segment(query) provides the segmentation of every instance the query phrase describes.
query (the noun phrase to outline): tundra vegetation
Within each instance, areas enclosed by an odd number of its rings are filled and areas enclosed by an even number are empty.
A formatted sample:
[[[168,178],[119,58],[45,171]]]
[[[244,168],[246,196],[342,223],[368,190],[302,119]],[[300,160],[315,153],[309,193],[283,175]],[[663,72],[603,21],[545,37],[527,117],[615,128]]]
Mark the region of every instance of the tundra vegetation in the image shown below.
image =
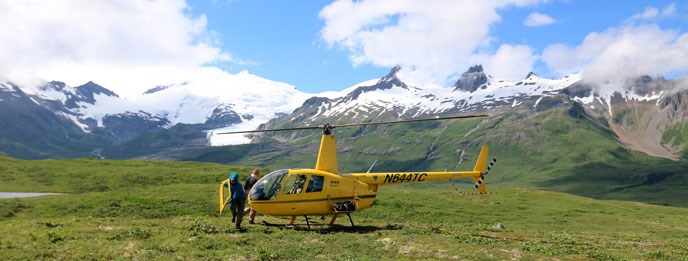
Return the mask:
[[[209,163],[145,161],[133,160],[119,161],[88,159],[26,161],[0,157],[0,191],[43,192],[59,192],[65,194],[16,199],[0,199],[0,260],[51,259],[241,259],[252,260],[299,259],[457,259],[591,259],[614,260],[646,259],[685,260],[688,255],[688,225],[684,222],[688,212],[686,208],[620,201],[598,200],[556,192],[491,186],[487,195],[471,194],[470,184],[463,182],[427,183],[422,186],[404,185],[381,188],[375,205],[371,208],[352,215],[356,226],[351,228],[346,218],[339,218],[334,226],[320,225],[330,220],[311,216],[312,230],[307,230],[303,218],[298,219],[296,227],[260,224],[262,220],[274,224],[287,224],[288,218],[259,216],[255,225],[245,223],[242,230],[235,229],[227,216],[218,216],[217,191],[220,181],[233,171],[240,173],[244,179],[252,167]]]

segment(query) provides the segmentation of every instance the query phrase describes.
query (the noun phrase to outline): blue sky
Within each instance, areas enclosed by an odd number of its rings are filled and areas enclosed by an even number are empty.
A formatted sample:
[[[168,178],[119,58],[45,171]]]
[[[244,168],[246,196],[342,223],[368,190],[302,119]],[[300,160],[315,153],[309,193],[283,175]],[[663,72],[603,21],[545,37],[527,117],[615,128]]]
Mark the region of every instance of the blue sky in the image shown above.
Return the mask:
[[[257,75],[270,79],[289,83],[304,91],[311,92],[342,89],[367,79],[379,78],[388,72],[390,67],[365,63],[354,66],[349,59],[350,52],[340,46],[329,46],[319,35],[325,23],[317,14],[333,1],[301,1],[296,4],[292,1],[218,0],[214,1],[189,1],[193,15],[206,15],[209,29],[218,33],[222,43],[222,48],[247,64],[225,63],[218,65],[232,73],[246,69]],[[540,53],[549,45],[559,43],[571,46],[579,45],[587,35],[593,32],[601,32],[628,22],[629,18],[650,8],[662,9],[674,4],[676,11],[672,17],[651,20],[666,29],[674,29],[685,33],[688,23],[688,3],[672,1],[572,1],[550,1],[522,7],[507,7],[496,11],[502,20],[490,26],[490,33],[495,39],[489,48],[494,48],[502,43],[529,45],[535,53]],[[524,22],[528,15],[535,12],[548,15],[556,22],[540,26],[525,26]],[[561,76],[549,70],[540,62],[536,62],[533,69],[539,74],[551,77]]]
[[[622,1],[534,0],[363,0],[308,1],[248,0],[102,0],[98,1],[68,0],[56,1],[26,0],[22,1],[0,0],[0,72],[0,80],[29,84],[42,80],[60,80],[74,86],[93,80],[126,96],[159,85],[173,84],[208,76],[207,71],[233,74],[245,70],[264,78],[290,84],[302,91],[312,93],[343,89],[360,82],[382,77],[395,65],[402,65],[402,78],[416,84],[451,85],[470,65],[482,64],[487,73],[499,78],[518,80],[531,71],[546,77],[560,77],[570,73],[581,73],[584,80],[609,82],[640,74],[682,77],[688,73],[688,1],[648,0]]]
[[[222,43],[222,47],[238,59],[248,64],[226,63],[218,65],[231,72],[246,70],[265,78],[289,83],[306,92],[317,92],[342,89],[363,81],[384,76],[391,69],[367,64],[354,67],[348,60],[348,52],[338,47],[329,48],[320,38],[319,33],[325,23],[318,16],[319,11],[332,1],[299,1],[297,5],[292,1],[262,1],[252,0],[212,1],[202,0],[200,1],[190,1],[191,12],[195,15],[206,14],[209,29],[218,33]]]

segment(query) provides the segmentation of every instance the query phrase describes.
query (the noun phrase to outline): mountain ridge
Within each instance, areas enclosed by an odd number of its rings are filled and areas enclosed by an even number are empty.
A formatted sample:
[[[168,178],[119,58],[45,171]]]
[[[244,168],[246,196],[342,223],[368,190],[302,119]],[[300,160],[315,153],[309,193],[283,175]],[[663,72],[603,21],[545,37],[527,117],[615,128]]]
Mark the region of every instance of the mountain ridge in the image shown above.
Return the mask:
[[[327,92],[320,97],[298,94],[288,85],[278,83],[273,86],[277,91],[266,96],[255,95],[247,86],[271,85],[248,74],[240,75],[236,83],[246,83],[237,93],[222,85],[200,86],[196,83],[168,86],[140,97],[156,98],[157,105],[150,101],[145,108],[164,108],[156,110],[125,110],[120,115],[93,105],[86,89],[81,94],[56,81],[40,95],[25,93],[17,86],[0,82],[0,119],[11,119],[0,124],[0,149],[7,154],[28,158],[67,158],[91,155],[95,157],[206,161],[268,167],[272,169],[313,167],[320,138],[318,131],[302,131],[245,136],[241,135],[219,135],[215,133],[241,127],[252,129],[256,122],[264,123],[260,129],[316,126],[326,123],[336,124],[484,113],[491,117],[461,121],[430,122],[335,129],[340,172],[365,172],[374,160],[379,160],[372,171],[441,171],[447,169],[465,169],[464,163],[474,161],[480,146],[488,145],[499,163],[486,181],[495,186],[534,187],[598,198],[636,200],[658,204],[685,204],[674,199],[687,197],[685,186],[688,181],[688,128],[684,123],[688,116],[688,102],[685,79],[640,76],[619,84],[599,84],[586,81],[576,74],[550,80],[531,73],[518,82],[496,79],[485,73],[487,80],[471,91],[439,86],[414,86],[406,82],[396,67],[380,79],[363,82],[340,92]],[[89,85],[96,105],[143,102],[118,98],[101,91],[94,85]],[[210,146],[209,139],[221,136],[229,136],[235,140],[254,143],[235,146]],[[207,96],[214,91],[226,95],[224,99]],[[288,112],[277,113],[266,108],[280,108]],[[206,131],[233,122],[231,127]],[[76,108],[64,106],[72,98]]]
[[[261,128],[288,127],[339,122],[353,122],[377,120],[389,120],[490,111],[499,112],[527,105],[534,113],[571,102],[579,102],[593,116],[607,119],[606,125],[613,129],[628,146],[643,151],[661,151],[657,146],[664,148],[663,152],[650,154],[674,159],[686,148],[684,136],[669,137],[660,133],[642,136],[649,141],[637,146],[631,142],[636,136],[627,133],[640,133],[646,129],[631,131],[627,125],[619,125],[624,115],[623,110],[615,114],[614,107],[621,108],[633,102],[663,104],[662,99],[671,100],[670,92],[681,87],[681,81],[643,76],[631,79],[615,89],[586,82],[577,74],[568,75],[558,79],[541,78],[531,71],[523,80],[517,82],[495,79],[484,72],[481,64],[470,67],[452,86],[414,86],[407,84],[399,74],[401,68],[396,66],[380,79],[366,81],[339,92],[329,92],[313,95],[302,93],[287,84],[275,82],[244,72],[220,81],[194,82],[156,86],[135,97],[122,98],[108,89],[93,82],[72,88],[61,82],[49,82],[39,88],[28,91],[17,86],[8,87],[0,84],[3,92],[22,91],[35,103],[53,111],[60,117],[68,119],[85,132],[82,136],[94,136],[99,140],[109,140],[112,144],[105,146],[91,146],[95,149],[123,144],[145,133],[186,131],[184,135],[196,137],[205,136],[205,145],[220,145],[251,141],[246,137],[227,137],[233,135],[217,135],[218,132]],[[662,130],[676,128],[675,124],[686,115],[685,111],[672,112],[676,109],[667,111],[666,120],[653,125]],[[264,95],[251,90],[248,86],[267,88]],[[678,98],[673,108],[684,106],[685,102]],[[172,127],[180,124],[187,126],[171,131]],[[193,147],[202,145],[194,137]],[[142,155],[134,150],[131,157]],[[184,146],[183,139],[175,143]],[[648,105],[643,110],[653,109]],[[556,98],[561,95],[569,97]]]

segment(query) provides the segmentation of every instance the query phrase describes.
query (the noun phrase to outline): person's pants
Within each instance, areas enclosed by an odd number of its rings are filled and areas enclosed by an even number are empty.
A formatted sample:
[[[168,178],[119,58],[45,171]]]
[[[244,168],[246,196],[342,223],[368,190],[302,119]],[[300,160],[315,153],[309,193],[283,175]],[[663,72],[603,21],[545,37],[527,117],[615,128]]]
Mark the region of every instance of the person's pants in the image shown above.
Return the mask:
[[[238,200],[236,201],[235,201],[230,204],[230,208],[233,220],[236,224],[236,228],[240,228],[241,223],[243,218],[244,212],[243,210],[245,205],[245,201],[243,200]]]
[[[249,214],[249,220],[252,224],[255,220],[255,217],[257,213],[253,208],[249,207],[244,210],[244,215]]]

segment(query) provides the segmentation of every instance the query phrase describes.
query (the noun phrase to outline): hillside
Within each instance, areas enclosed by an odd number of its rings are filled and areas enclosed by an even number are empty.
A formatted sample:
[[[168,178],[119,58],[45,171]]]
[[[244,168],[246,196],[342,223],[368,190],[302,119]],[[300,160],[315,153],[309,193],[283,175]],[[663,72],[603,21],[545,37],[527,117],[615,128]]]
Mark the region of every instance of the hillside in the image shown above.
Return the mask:
[[[498,112],[487,119],[403,124],[342,129],[335,129],[333,134],[337,137],[340,172],[366,172],[374,160],[378,160],[372,171],[405,171],[459,169],[471,169],[482,144],[489,144],[491,157],[497,157],[498,163],[488,178],[488,184],[512,187],[530,187],[576,194],[596,198],[632,200],[658,204],[688,206],[688,192],[684,189],[688,183],[688,164],[684,161],[675,161],[651,156],[625,146],[604,121],[587,114],[580,104],[559,102],[551,108],[534,114],[526,110],[511,110]],[[313,167],[316,159],[320,133],[302,131],[266,139],[264,143],[205,149],[189,153],[165,156],[198,161],[237,162],[241,164],[267,166],[273,169],[286,168]]]
[[[462,193],[470,190],[468,186],[449,187],[445,184],[427,183],[429,190],[405,186],[392,186],[381,189],[375,206],[352,216],[357,225],[352,230],[344,218],[332,227],[314,225],[314,231],[306,230],[301,218],[294,229],[280,226],[245,225],[245,230],[234,230],[227,216],[217,217],[216,194],[218,181],[229,171],[246,172],[249,168],[190,162],[119,161],[85,159],[25,161],[0,157],[0,191],[60,191],[68,194],[19,199],[0,199],[0,260],[38,259],[247,259],[254,260],[299,259],[545,259],[553,258],[568,260],[593,259],[643,259],[680,260],[688,255],[688,228],[685,223],[686,209],[616,201],[595,200],[571,195],[527,189],[506,189],[491,185],[492,194],[480,196]],[[258,220],[278,224],[288,223],[286,218],[259,216]],[[503,223],[504,229],[492,228],[495,223]],[[322,222],[313,217],[312,222]]]
[[[372,171],[404,171],[470,169],[480,146],[487,143],[491,148],[491,155],[500,160],[488,179],[488,183],[512,187],[529,187],[571,193],[595,198],[618,199],[683,206],[687,206],[688,165],[684,156],[688,130],[684,123],[688,116],[688,102],[685,98],[685,81],[643,76],[618,84],[599,85],[584,81],[575,75],[554,79],[545,79],[530,72],[523,81],[516,82],[494,79],[483,71],[481,66],[475,66],[462,75],[453,88],[422,88],[409,85],[397,74],[397,66],[379,80],[350,90],[348,94],[336,97],[313,97],[291,113],[272,120],[259,128],[266,129],[314,126],[326,123],[343,124],[485,113],[491,115],[488,119],[369,126],[333,129],[338,143],[339,172],[364,172],[377,160]],[[274,168],[301,168],[314,166],[320,135],[318,131],[289,131],[250,135],[254,143],[246,145],[160,152],[146,157],[157,159],[175,159],[256,165]]]
[[[130,158],[175,148],[231,144],[243,141],[227,140],[206,132],[217,129],[252,129],[281,113],[290,112],[311,94],[304,93],[289,84],[268,80],[243,71],[236,74],[213,74],[206,78],[156,87],[136,95],[122,97],[105,87],[92,82],[79,86],[71,86],[59,81],[44,82],[36,85],[20,85],[9,82],[0,81],[0,154],[26,159],[47,158],[103,157],[110,158]],[[142,143],[150,146],[142,147]]]
[[[518,82],[494,78],[477,64],[461,75],[453,86],[424,85],[418,86],[406,81],[398,66],[379,79],[362,82],[339,92],[328,92],[314,95],[303,93],[288,84],[272,81],[244,72],[214,80],[209,79],[155,87],[139,95],[123,98],[104,87],[92,82],[74,88],[56,80],[39,86],[18,86],[8,82],[0,82],[0,153],[19,158],[71,158],[88,156],[121,159],[141,157],[175,159],[164,155],[228,144],[260,142],[260,138],[217,134],[225,131],[254,129],[259,126],[263,129],[318,125],[325,123],[348,123],[430,117],[471,113],[488,113],[494,115],[514,113],[530,117],[573,102],[580,103],[587,114],[608,127],[625,147],[663,158],[681,159],[688,147],[687,128],[682,124],[688,117],[688,102],[685,98],[686,80],[641,76],[613,85],[588,82],[575,73],[558,79],[543,78],[531,72]],[[303,138],[306,133],[296,133],[268,135],[267,139],[292,142]]]
[[[396,66],[379,80],[360,83],[343,91],[309,98],[289,114],[284,113],[260,126],[261,129],[315,126],[326,123],[337,124],[484,113],[492,115],[484,120],[450,121],[335,129],[338,140],[340,172],[364,172],[377,160],[373,171],[398,171],[470,169],[481,144],[488,144],[500,162],[487,180],[492,184],[514,187],[529,187],[570,193],[597,198],[635,200],[651,203],[685,206],[688,139],[688,104],[685,79],[668,80],[661,77],[640,76],[619,84],[597,84],[585,81],[575,74],[556,79],[547,79],[530,72],[523,80],[515,82],[493,78],[479,65],[470,68],[451,86],[416,86],[406,82]],[[213,96],[214,85],[204,85],[200,82],[155,88],[139,97],[138,101],[120,99],[117,95],[94,83],[73,88],[58,82],[52,82],[33,93],[22,91],[18,86],[3,84],[0,89],[3,122],[0,126],[0,153],[29,158],[91,156],[123,159],[132,158],[203,161],[261,166],[273,169],[310,167],[314,165],[320,134],[312,131],[283,132],[249,136],[220,134],[208,130],[230,125],[229,131],[240,127],[235,120],[252,116],[230,112],[236,107],[222,103],[233,100],[235,89],[227,86],[217,97]],[[244,72],[227,79],[227,83],[256,84],[275,91],[276,100],[264,99],[250,110],[263,112],[261,122],[275,114],[270,108],[280,108],[279,112],[288,111],[307,96],[288,85],[266,80]],[[159,114],[145,112],[120,114],[134,104],[157,104]],[[225,141],[252,141],[252,144],[222,147],[209,147],[209,141],[219,137]],[[238,90],[242,104],[248,106],[253,98],[262,97],[254,90]]]

